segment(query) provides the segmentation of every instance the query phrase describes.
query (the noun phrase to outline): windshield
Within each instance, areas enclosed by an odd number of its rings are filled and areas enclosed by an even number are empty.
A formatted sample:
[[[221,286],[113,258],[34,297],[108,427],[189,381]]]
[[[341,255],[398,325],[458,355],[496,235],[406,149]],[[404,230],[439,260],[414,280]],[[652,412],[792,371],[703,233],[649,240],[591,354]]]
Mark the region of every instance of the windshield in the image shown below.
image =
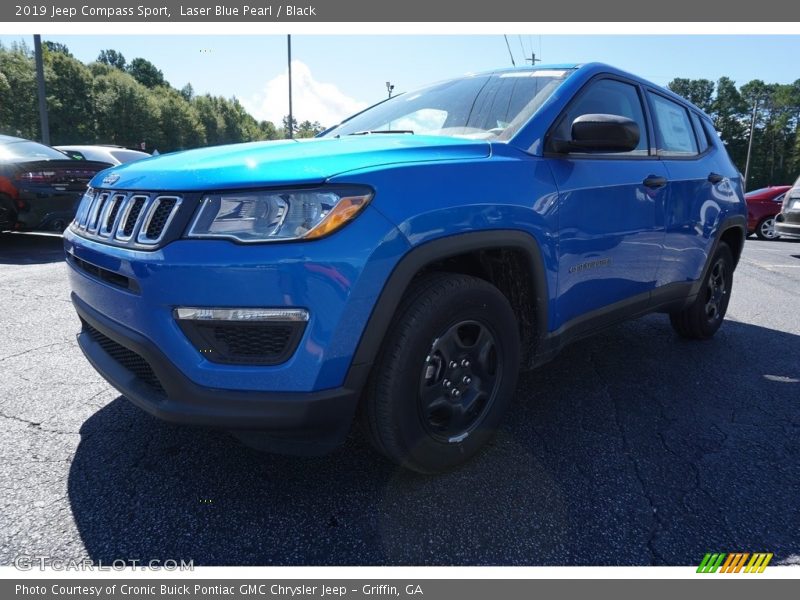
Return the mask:
[[[350,118],[327,132],[321,138],[376,133],[396,133],[450,136],[477,139],[507,140],[522,127],[569,74],[572,70],[528,69],[465,77],[440,83],[392,98]]]
[[[0,144],[0,159],[17,159],[40,160],[69,160],[66,155],[50,147],[31,141],[24,140]]]

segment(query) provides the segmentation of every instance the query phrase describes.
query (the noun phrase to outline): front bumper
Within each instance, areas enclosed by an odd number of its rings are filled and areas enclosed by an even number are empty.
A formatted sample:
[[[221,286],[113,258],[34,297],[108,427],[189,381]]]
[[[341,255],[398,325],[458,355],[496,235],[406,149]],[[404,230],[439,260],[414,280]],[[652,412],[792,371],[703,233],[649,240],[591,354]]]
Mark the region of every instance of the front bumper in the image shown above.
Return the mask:
[[[800,212],[796,211],[785,213],[781,213],[776,216],[775,227],[776,232],[783,238],[800,239]]]
[[[245,430],[264,432],[267,447],[271,450],[307,454],[325,453],[340,444],[350,428],[358,398],[358,391],[344,387],[312,392],[262,392],[211,388],[198,385],[190,380],[151,342],[141,335],[103,316],[73,294],[72,301],[84,327],[78,335],[79,346],[93,367],[112,385],[137,406],[156,417],[166,421],[240,431]],[[142,368],[151,370],[153,377],[141,378]],[[352,380],[362,380],[361,374],[355,373]],[[143,363],[134,364],[137,356]]]

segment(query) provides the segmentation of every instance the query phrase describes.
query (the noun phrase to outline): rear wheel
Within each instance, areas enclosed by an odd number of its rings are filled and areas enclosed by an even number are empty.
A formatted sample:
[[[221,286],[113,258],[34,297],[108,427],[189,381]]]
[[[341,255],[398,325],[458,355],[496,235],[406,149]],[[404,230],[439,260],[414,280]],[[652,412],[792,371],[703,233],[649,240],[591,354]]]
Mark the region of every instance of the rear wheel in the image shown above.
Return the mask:
[[[720,242],[712,260],[701,289],[693,303],[684,309],[670,314],[671,323],[676,332],[682,337],[690,339],[707,339],[713,336],[721,325],[727,310],[732,286],[734,265],[731,250],[726,243]]]
[[[516,318],[505,296],[491,284],[471,276],[452,274],[436,274],[422,279],[411,289],[402,303],[372,371],[362,406],[362,424],[373,445],[394,461],[410,469],[425,473],[441,472],[464,462],[476,453],[494,433],[506,411],[516,386],[519,363],[519,342]]]
[[[775,217],[771,216],[766,218],[759,222],[755,232],[758,238],[764,240],[774,240],[779,238],[780,236],[775,229]]]

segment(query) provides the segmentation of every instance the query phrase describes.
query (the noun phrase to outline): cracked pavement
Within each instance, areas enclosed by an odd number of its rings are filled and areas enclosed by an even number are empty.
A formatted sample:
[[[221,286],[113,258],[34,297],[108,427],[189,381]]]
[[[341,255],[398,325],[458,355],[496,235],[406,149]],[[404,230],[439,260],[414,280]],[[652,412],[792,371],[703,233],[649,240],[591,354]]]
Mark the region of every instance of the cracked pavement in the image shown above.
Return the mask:
[[[774,551],[774,563],[797,561],[800,545],[800,242],[748,240],[736,276],[727,322],[713,340],[701,343],[678,340],[664,315],[651,315],[573,344],[547,366],[522,376],[510,415],[488,449],[462,469],[434,478],[403,472],[374,453],[354,430],[344,447],[328,456],[315,458],[263,455],[244,447],[226,433],[164,424],[133,407],[94,372],[74,343],[79,323],[71,307],[59,237],[40,235],[0,235],[0,457],[0,564],[9,564],[17,554],[38,554],[67,559],[193,559],[197,565],[301,564],[694,565],[709,551]]]

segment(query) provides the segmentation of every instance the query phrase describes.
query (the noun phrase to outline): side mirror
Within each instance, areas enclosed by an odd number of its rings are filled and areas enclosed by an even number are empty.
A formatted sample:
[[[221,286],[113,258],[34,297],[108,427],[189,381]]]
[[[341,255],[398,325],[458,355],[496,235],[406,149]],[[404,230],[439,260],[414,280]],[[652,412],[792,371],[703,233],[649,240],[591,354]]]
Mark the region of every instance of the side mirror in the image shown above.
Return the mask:
[[[578,117],[573,121],[571,129],[571,140],[554,140],[554,149],[558,152],[568,153],[573,152],[628,152],[637,148],[640,140],[640,132],[638,124],[634,121],[628,118],[616,115],[604,114],[586,114]]]

